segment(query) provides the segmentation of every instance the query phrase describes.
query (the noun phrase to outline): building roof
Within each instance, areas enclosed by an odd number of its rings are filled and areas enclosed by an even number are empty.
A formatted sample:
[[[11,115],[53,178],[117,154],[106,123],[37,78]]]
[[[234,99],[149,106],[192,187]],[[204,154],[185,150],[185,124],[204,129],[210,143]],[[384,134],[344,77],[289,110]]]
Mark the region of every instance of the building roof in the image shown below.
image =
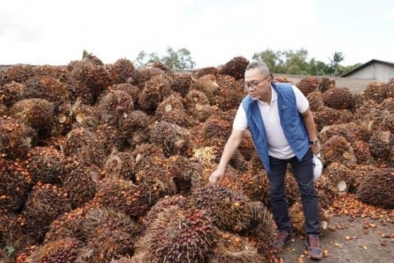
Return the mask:
[[[371,60],[347,72],[346,72],[339,76],[341,77],[345,77],[361,69],[362,68],[369,66],[371,64],[375,63],[379,63],[394,67],[394,62],[390,62],[374,59]]]

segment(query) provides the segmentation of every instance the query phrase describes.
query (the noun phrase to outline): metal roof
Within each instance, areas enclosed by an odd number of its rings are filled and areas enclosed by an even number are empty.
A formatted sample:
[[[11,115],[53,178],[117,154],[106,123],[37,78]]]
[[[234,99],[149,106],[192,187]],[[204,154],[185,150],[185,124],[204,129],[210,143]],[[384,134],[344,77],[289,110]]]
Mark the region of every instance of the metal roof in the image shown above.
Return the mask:
[[[361,69],[362,68],[366,67],[371,64],[375,63],[379,63],[394,67],[394,62],[390,62],[374,59],[371,60],[351,70],[340,75],[340,77],[345,77]]]

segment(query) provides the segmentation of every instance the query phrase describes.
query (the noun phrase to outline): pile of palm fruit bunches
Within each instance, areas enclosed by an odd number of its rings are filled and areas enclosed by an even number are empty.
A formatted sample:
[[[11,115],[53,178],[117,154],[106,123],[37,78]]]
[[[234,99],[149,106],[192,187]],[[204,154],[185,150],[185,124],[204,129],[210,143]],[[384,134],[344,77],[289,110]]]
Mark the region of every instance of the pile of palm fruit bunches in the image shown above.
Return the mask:
[[[219,67],[207,67],[188,72],[171,70],[159,62],[144,68],[135,68],[132,62],[123,58],[112,64],[106,64],[90,53],[82,60],[72,61],[66,66],[37,66],[22,64],[13,65],[0,73],[0,263],[81,262],[85,263],[216,262],[274,262],[270,247],[275,231],[275,226],[270,208],[267,177],[248,132],[230,162],[225,177],[216,188],[207,184],[210,173],[216,168],[226,141],[230,134],[236,110],[245,94],[243,80],[244,71],[249,61],[242,57],[236,57]],[[393,223],[394,219],[394,170],[394,78],[387,83],[373,82],[360,94],[354,94],[347,88],[337,87],[334,80],[324,77],[307,76],[295,84],[309,99],[322,149],[323,175],[314,182],[320,201],[320,216],[322,235],[330,226],[331,218],[338,213],[353,211],[352,216],[384,217],[385,222]],[[286,192],[295,233],[303,234],[304,222],[298,189],[289,166],[286,178]],[[334,203],[341,198],[350,198],[347,211]],[[278,76],[274,82],[290,82],[285,76]]]

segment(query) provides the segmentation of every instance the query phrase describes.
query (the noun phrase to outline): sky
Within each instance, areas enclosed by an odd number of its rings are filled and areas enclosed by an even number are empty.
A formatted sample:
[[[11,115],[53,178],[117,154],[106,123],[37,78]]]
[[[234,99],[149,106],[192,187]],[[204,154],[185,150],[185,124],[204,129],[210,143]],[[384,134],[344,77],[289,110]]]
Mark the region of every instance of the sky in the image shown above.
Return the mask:
[[[0,65],[10,65],[19,63],[37,65],[65,65],[72,61],[81,59],[84,50],[94,55],[107,64],[114,63],[119,59],[124,58],[134,61],[140,52],[157,53],[159,57],[166,55],[166,51],[169,47],[176,51],[184,48],[188,50],[197,68],[220,66],[239,56],[252,60],[253,55],[267,50],[278,51],[296,51],[302,49],[308,50],[308,60],[313,58],[328,64],[335,52],[342,52],[344,59],[341,65],[346,66],[367,62],[372,59],[394,62],[394,0],[114,0],[110,1],[98,0],[71,0],[65,1],[43,0],[13,0],[0,2]]]

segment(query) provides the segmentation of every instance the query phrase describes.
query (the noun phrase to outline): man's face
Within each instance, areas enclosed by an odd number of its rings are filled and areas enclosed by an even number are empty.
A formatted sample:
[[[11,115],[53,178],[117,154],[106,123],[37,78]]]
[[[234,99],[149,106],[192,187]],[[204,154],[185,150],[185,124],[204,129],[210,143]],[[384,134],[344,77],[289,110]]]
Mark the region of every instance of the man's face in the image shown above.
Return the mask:
[[[262,74],[258,68],[252,68],[254,69],[246,70],[244,79],[245,85],[245,89],[248,93],[252,99],[257,100],[261,98],[270,91],[271,87],[271,79],[269,75],[266,76]]]

